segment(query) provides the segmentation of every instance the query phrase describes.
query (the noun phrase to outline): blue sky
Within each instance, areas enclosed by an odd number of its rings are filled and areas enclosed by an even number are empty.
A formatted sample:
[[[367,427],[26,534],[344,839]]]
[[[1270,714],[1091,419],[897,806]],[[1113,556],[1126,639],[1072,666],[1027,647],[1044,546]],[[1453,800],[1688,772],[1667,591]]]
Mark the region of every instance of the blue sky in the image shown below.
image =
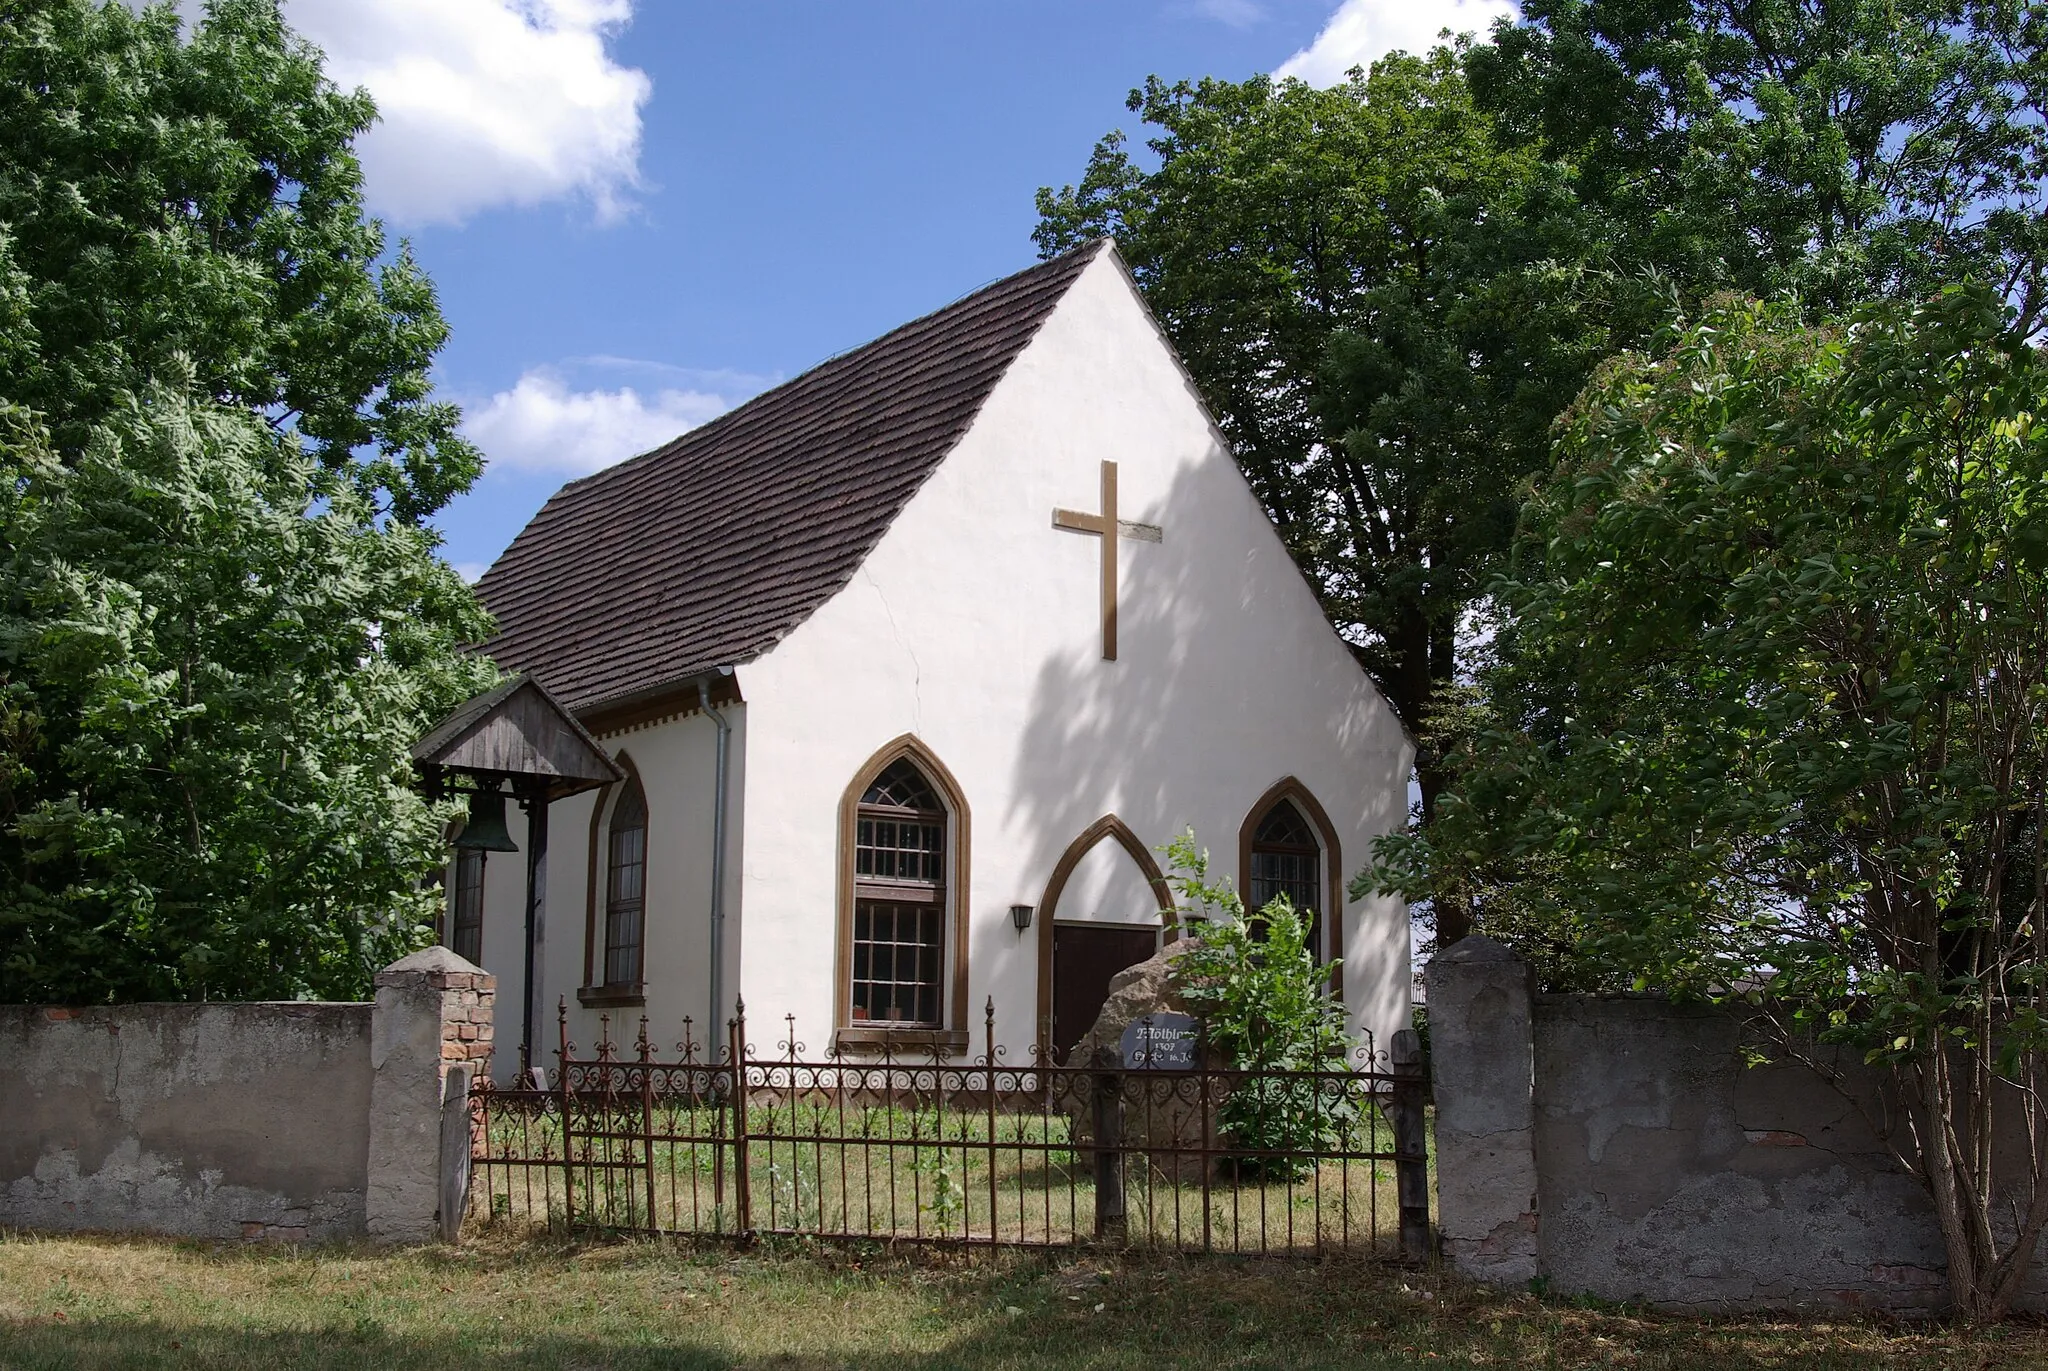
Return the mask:
[[[327,51],[332,75],[376,94],[386,119],[362,144],[370,206],[406,238],[437,283],[454,332],[437,374],[492,462],[480,484],[441,515],[447,556],[470,576],[482,571],[558,484],[670,438],[772,384],[1032,261],[1033,190],[1077,178],[1094,140],[1112,127],[1138,131],[1122,100],[1146,75],[1239,77],[1278,69],[1322,84],[1394,47],[1422,47],[1440,27],[1483,30],[1508,0],[725,0],[287,0],[287,16]]]

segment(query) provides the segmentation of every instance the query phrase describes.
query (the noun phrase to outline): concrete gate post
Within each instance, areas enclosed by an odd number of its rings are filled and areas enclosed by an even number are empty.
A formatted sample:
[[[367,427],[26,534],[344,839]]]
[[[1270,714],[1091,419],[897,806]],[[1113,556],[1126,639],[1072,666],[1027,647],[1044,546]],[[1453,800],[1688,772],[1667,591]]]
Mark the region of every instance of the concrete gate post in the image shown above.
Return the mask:
[[[366,1224],[371,1239],[391,1243],[423,1242],[458,1233],[469,1153],[467,1097],[473,1074],[486,1072],[492,1049],[495,978],[444,947],[432,947],[402,959],[377,974],[371,1033],[371,1085]]]
[[[1529,967],[1509,949],[1479,934],[1456,943],[1433,959],[1426,972],[1435,1100],[1440,1234],[1445,1257],[1459,1272],[1497,1286],[1523,1285],[1538,1274],[1538,1181],[1534,1144],[1533,989]]]

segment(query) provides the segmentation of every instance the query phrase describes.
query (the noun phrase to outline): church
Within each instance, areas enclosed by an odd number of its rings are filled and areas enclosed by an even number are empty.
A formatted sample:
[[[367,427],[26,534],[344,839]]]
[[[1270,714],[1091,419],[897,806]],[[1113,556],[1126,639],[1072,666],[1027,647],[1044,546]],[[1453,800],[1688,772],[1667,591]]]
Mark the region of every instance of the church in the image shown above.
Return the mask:
[[[630,1042],[643,1014],[664,1053],[690,1017],[699,1041],[743,999],[755,1048],[776,1051],[791,1021],[804,1053],[980,1055],[987,1002],[1007,1061],[1061,1053],[1090,1028],[1114,974],[1178,936],[1160,849],[1188,829],[1253,905],[1283,891],[1309,911],[1351,1026],[1384,1042],[1409,1016],[1409,922],[1399,900],[1347,896],[1376,836],[1404,822],[1412,751],[1401,725],[1318,605],[1116,252],[1106,239],[1020,272],[819,366],[657,449],[562,487],[478,583],[497,628],[484,650],[562,712],[602,765],[585,787],[547,804],[545,860],[460,847],[447,872],[446,942],[499,977],[501,1079],[515,1067],[513,1007],[529,1016],[534,1064],[552,1060],[558,1002],[579,1045],[595,1041],[600,1013]]]

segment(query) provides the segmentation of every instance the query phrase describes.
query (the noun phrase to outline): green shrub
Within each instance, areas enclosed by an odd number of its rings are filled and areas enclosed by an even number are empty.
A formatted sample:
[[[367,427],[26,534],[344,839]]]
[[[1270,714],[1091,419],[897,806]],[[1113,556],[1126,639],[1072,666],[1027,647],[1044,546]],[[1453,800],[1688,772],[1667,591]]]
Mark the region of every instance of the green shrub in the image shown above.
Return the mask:
[[[1258,1155],[1270,1152],[1297,1153],[1335,1146],[1359,1119],[1359,1094],[1343,1082],[1284,1073],[1344,1070],[1353,1041],[1344,1030],[1341,1009],[1328,992],[1336,962],[1317,964],[1311,942],[1312,926],[1283,895],[1249,916],[1227,880],[1210,881],[1207,855],[1189,830],[1168,845],[1166,852],[1181,901],[1178,918],[1191,947],[1174,961],[1172,975],[1185,1003],[1205,1024],[1205,1043],[1236,1068],[1253,1074],[1234,1087],[1217,1112],[1220,1129],[1249,1155],[1237,1159],[1240,1173],[1292,1177],[1312,1168],[1301,1158]]]

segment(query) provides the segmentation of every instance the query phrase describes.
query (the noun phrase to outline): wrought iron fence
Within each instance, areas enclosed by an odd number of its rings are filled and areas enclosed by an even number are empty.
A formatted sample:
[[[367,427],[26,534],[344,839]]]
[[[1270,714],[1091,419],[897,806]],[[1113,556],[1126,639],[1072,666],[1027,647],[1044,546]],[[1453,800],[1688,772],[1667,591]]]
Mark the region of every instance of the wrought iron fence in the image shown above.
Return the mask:
[[[656,1049],[644,1018],[633,1044],[614,1043],[607,1018],[595,1050],[580,1056],[562,1024],[556,1067],[545,1086],[479,1087],[472,1098],[471,1216],[474,1220],[742,1238],[765,1234],[1027,1246],[1101,1242],[1260,1254],[1376,1250],[1417,1260],[1427,1253],[1429,1192],[1420,1059],[1412,1033],[1397,1033],[1390,1056],[1360,1045],[1339,1069],[1253,1072],[1205,1062],[1162,1067],[1145,1056],[1070,1065],[1005,1063],[989,1006],[981,1055],[964,1063],[939,1053],[808,1056],[791,1023],[772,1056],[748,1047],[743,1007],[715,1049],[696,1038],[690,1022],[671,1054]],[[1274,1118],[1284,1126],[1248,1129],[1244,1121]]]

